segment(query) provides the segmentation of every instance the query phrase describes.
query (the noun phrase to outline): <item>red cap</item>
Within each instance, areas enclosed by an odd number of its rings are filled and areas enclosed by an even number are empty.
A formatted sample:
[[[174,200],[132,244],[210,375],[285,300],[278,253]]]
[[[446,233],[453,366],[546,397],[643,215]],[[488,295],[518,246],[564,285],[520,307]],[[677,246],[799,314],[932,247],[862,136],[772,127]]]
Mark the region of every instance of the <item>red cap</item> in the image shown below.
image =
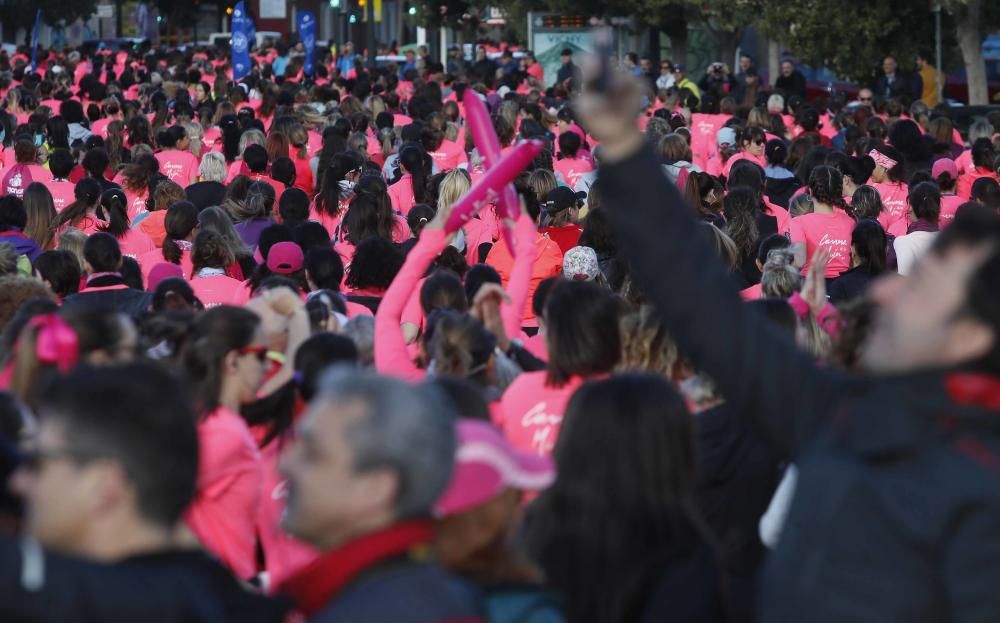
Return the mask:
[[[275,273],[287,275],[302,269],[304,261],[304,255],[300,246],[294,242],[285,241],[277,243],[271,247],[268,253],[267,264],[268,269]]]
[[[147,280],[147,290],[153,292],[161,282],[169,278],[178,277],[183,278],[183,271],[180,265],[166,262],[162,262],[153,266],[149,273]]]

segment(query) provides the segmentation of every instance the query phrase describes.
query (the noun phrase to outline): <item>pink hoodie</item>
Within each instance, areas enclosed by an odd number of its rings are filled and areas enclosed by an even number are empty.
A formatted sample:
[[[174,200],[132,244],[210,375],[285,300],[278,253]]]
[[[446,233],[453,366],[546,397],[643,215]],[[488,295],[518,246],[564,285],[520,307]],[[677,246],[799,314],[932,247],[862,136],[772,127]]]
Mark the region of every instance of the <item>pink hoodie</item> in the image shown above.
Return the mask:
[[[196,276],[189,281],[195,294],[203,304],[207,308],[223,305],[241,306],[247,303],[250,297],[249,287],[242,282],[222,274],[206,276]]]
[[[259,502],[261,481],[261,459],[255,442],[241,416],[223,407],[219,407],[198,424],[200,450],[197,495],[186,515],[186,521],[205,548],[214,554],[241,579],[250,579],[256,573],[256,544],[255,521]]]

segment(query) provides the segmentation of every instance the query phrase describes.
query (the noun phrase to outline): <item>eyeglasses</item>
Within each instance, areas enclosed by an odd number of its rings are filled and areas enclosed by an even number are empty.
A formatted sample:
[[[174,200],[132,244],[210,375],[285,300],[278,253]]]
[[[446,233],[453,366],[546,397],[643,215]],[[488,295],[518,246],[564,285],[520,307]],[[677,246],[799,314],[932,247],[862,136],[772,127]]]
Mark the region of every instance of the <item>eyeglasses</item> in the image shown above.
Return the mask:
[[[759,145],[764,145],[766,141],[762,139],[755,139],[754,141],[753,139],[753,144],[756,145],[761,146]]]
[[[871,102],[872,100],[872,98],[871,97],[865,98],[866,97],[861,97],[860,96],[859,101],[864,102]]]
[[[248,346],[237,350],[237,353],[242,356],[247,355],[254,355],[260,363],[263,363],[267,360],[268,350],[265,346]]]

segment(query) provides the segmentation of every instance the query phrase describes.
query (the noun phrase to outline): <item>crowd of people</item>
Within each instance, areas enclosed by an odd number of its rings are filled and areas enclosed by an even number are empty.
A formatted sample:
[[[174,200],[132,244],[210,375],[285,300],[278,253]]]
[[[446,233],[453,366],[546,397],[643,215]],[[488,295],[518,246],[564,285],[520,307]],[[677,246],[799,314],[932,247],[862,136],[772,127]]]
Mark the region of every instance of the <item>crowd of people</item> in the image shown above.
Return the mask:
[[[410,53],[405,65],[369,66],[349,45],[305,76],[302,50],[281,44],[256,51],[252,73],[234,82],[226,50],[210,48],[42,51],[32,68],[28,49],[0,59],[0,408],[0,621],[286,621],[503,622],[996,621],[1000,605],[993,581],[1000,564],[1000,426],[1000,113],[976,120],[963,137],[944,106],[931,106],[893,80],[858,97],[808,101],[793,68],[769,89],[745,56],[737,80],[715,62],[698,84],[668,60],[657,77],[647,59],[584,60],[566,49],[558,76],[546,76],[531,54],[437,61]],[[464,215],[471,190],[491,182],[489,168],[527,141],[541,149],[527,167]],[[474,139],[469,101],[486,107],[500,153]]]

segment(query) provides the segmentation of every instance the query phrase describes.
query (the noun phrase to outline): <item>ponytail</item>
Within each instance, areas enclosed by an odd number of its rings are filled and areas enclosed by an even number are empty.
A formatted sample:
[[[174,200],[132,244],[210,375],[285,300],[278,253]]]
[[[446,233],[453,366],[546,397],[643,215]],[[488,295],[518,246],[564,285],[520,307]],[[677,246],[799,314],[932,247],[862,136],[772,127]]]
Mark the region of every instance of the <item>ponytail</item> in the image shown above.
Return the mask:
[[[86,216],[88,212],[98,201],[101,195],[100,185],[94,178],[85,178],[76,184],[74,191],[75,200],[62,211],[55,225],[56,231],[67,224],[73,225]]]
[[[416,203],[424,203],[427,191],[428,172],[429,168],[425,160],[426,153],[422,150],[414,145],[410,145],[402,149],[400,153],[400,162],[412,178],[413,195]]]
[[[955,180],[949,172],[945,171],[938,175],[936,181],[939,187],[942,191],[947,190],[954,190],[955,185],[957,180]]]
[[[162,246],[162,253],[165,260],[178,265],[182,262],[183,252],[177,241],[187,239],[199,224],[197,208],[186,201],[177,203],[168,208],[164,223],[166,234]]]
[[[108,233],[120,240],[129,232],[130,222],[127,211],[127,197],[121,190],[116,188],[107,190],[101,197],[101,202],[98,209],[99,215],[109,223],[100,230]]]

